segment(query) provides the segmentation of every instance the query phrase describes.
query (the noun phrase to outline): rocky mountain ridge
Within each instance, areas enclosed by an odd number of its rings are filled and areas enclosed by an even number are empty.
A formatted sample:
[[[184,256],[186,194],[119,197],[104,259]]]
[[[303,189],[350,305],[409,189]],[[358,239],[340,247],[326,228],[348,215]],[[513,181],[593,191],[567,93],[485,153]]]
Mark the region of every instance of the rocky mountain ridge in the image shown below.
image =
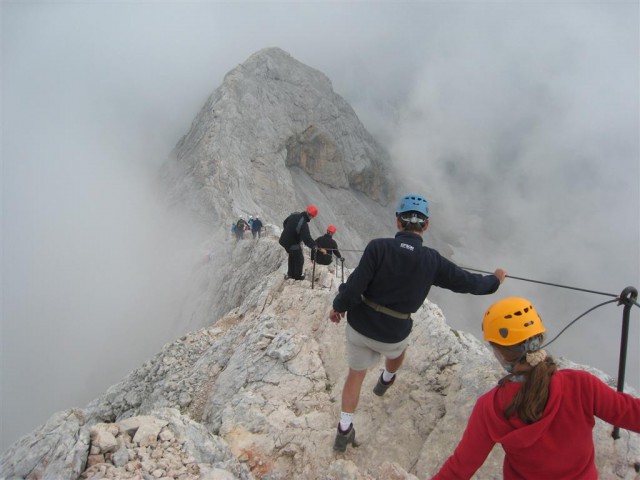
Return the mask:
[[[313,202],[321,212],[310,224],[315,238],[331,223],[337,225],[339,246],[347,253],[347,265],[354,266],[367,240],[395,233],[391,202],[396,185],[389,156],[366,131],[349,105],[333,91],[329,80],[320,72],[304,65],[279,49],[264,49],[230,72],[206,103],[174,151],[164,171],[173,202],[186,205],[210,231],[194,269],[193,285],[182,316],[175,321],[190,330],[84,408],[73,408],[58,413],[0,455],[0,479],[211,479],[339,479],[344,480],[429,478],[455,448],[476,398],[494,385],[501,371],[484,345],[471,335],[450,329],[440,309],[429,301],[416,313],[408,359],[390,394],[380,399],[371,393],[376,374],[369,374],[355,423],[362,446],[337,456],[331,449],[339,411],[339,396],[347,368],[344,353],[344,323],[336,326],[326,318],[342,274],[321,266],[316,273],[317,282],[285,280],[286,254],[277,242],[280,223],[289,214]],[[623,431],[621,440],[612,441],[609,426],[598,423],[595,433],[598,470],[603,478],[638,478],[632,464],[640,458],[639,438]],[[239,215],[259,214],[268,225],[267,236],[259,240],[231,240],[228,229]],[[496,448],[476,477],[484,479],[501,478],[501,450]],[[313,277],[307,263],[307,278]]]
[[[377,374],[368,376],[356,417],[358,436],[363,445],[338,455],[331,449],[340,406],[339,396],[347,368],[344,351],[344,323],[335,326],[326,317],[340,280],[333,268],[317,267],[316,282],[284,280],[285,256],[275,237],[254,241],[240,241],[234,248],[251,261],[263,259],[274,268],[252,290],[245,290],[245,300],[211,326],[195,331],[165,346],[162,351],[86,407],[59,412],[44,425],[16,443],[0,457],[0,478],[95,479],[232,479],[299,479],[352,480],[429,478],[453,450],[462,433],[476,398],[494,385],[502,373],[487,348],[472,335],[450,329],[439,307],[427,301],[417,313],[407,361],[392,391],[382,399],[371,392]],[[598,468],[602,478],[638,478],[632,464],[640,457],[639,436],[623,431],[621,440],[613,441],[610,426],[599,422],[594,432]],[[502,479],[502,451],[497,446],[475,478]],[[602,373],[590,370],[613,385]],[[563,366],[578,367],[563,360]]]

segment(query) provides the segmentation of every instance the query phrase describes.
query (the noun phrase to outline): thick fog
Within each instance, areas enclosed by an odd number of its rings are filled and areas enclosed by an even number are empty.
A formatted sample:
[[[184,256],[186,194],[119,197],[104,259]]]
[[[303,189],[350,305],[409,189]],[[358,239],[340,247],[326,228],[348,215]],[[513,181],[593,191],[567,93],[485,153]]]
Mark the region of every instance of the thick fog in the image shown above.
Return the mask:
[[[189,327],[175,322],[182,311],[190,271],[200,259],[208,228],[165,208],[157,170],[212,91],[221,84],[224,74],[258,50],[275,45],[329,76],[336,91],[350,102],[367,128],[389,149],[396,165],[414,180],[403,187],[425,193],[432,203],[431,231],[449,239],[459,264],[490,271],[501,265],[513,275],[618,294],[626,285],[640,286],[638,3],[515,2],[413,3],[260,2],[256,3],[3,3],[2,8],[2,281],[0,451],[61,409],[85,405]],[[622,308],[608,305],[574,324],[550,350],[616,375]],[[508,279],[500,294],[528,296],[541,313],[551,336],[588,308],[609,298]],[[479,322],[489,300],[434,291],[432,298],[441,305],[450,324],[480,336]],[[639,388],[639,309],[633,308],[627,383]]]

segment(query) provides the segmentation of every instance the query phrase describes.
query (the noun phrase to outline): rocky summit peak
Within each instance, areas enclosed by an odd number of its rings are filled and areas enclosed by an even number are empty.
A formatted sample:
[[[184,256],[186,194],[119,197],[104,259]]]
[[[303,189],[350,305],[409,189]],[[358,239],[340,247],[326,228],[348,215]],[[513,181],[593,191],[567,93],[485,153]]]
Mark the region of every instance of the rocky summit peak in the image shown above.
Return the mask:
[[[328,78],[320,72],[298,61],[279,48],[268,48],[258,52],[227,74],[222,85],[213,92],[194,121],[189,131],[178,143],[168,164],[174,193],[194,205],[202,215],[210,219],[224,219],[224,224],[240,213],[260,211],[269,218],[283,218],[290,212],[292,204],[316,204],[321,212],[332,213],[339,202],[341,213],[347,220],[362,216],[362,209],[354,209],[349,206],[362,202],[376,210],[375,204],[384,208],[395,196],[395,184],[389,155],[366,130],[349,104],[334,91]],[[345,233],[359,236],[362,230],[352,229],[348,220]]]
[[[223,260],[233,256],[232,247],[220,240],[228,236],[230,227],[241,216],[260,215],[263,222],[278,228],[287,216],[312,204],[317,206],[320,215],[309,225],[314,239],[324,233],[328,224],[337,225],[342,248],[355,251],[364,248],[368,239],[393,232],[395,224],[393,209],[396,181],[392,172],[390,156],[366,130],[349,104],[333,90],[329,79],[322,73],[300,62],[279,48],[266,48],[254,54],[226,75],[224,81],[210,96],[194,120],[187,134],[179,141],[165,167],[169,190],[177,201],[187,203],[213,231],[209,237],[218,239],[212,247],[217,252],[214,261],[219,275],[205,280],[210,283],[200,297],[207,299],[198,315],[189,315],[191,325],[202,326],[208,322],[206,315],[221,315],[238,305],[240,299],[228,280],[235,274],[234,266]],[[347,253],[348,259],[355,263],[358,254]]]
[[[276,81],[287,82],[291,84],[313,89],[322,94],[333,95],[333,89],[330,79],[321,72],[306,65],[296,59],[287,52],[277,47],[269,47],[261,50],[251,55],[248,59],[233,70],[225,77],[225,81],[234,78],[241,77],[257,79],[261,81]]]

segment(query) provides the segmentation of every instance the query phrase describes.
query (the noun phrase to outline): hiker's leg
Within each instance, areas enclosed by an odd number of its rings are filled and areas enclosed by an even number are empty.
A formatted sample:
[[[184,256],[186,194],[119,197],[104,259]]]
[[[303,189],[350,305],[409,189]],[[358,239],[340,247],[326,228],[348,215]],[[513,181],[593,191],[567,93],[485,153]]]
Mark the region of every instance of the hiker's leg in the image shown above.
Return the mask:
[[[302,249],[295,250],[291,252],[294,259],[294,267],[293,276],[297,279],[301,279],[303,274],[303,270],[304,258],[303,254]]]
[[[405,356],[405,351],[403,351],[401,355],[398,357],[393,359],[387,358],[385,358],[385,369],[390,373],[394,373],[398,371],[398,370],[401,366],[404,360]]]
[[[294,252],[290,251],[288,253],[288,270],[287,275],[290,279],[295,277],[295,265]]]
[[[379,360],[380,355],[365,345],[367,338],[353,329],[348,323],[345,329],[346,339],[346,344],[347,362],[349,366],[349,371],[343,388],[342,399],[342,412],[354,413],[358,403],[362,384],[367,372],[367,369],[374,365]]]
[[[367,370],[354,370],[350,368],[343,388],[342,397],[342,405],[341,410],[344,412],[353,413],[358,405],[361,387],[367,372]]]

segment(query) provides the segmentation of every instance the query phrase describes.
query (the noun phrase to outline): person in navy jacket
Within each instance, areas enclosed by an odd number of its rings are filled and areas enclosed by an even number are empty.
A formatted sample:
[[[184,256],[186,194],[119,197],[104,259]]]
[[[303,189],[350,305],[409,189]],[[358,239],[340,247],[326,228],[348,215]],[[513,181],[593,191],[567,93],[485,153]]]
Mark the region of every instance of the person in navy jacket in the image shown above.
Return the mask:
[[[616,426],[640,433],[640,399],[614,390],[589,372],[569,369],[558,370],[553,358],[541,347],[545,328],[535,308],[527,299],[514,297],[503,299],[489,307],[483,319],[483,338],[489,342],[494,354],[508,374],[491,391],[478,398],[463,436],[453,455],[447,460],[433,479],[438,480],[454,480],[469,479],[483,463],[496,443],[500,443],[504,451],[503,476],[506,480],[524,479],[593,480],[598,479],[592,431],[597,417]],[[635,477],[633,466],[629,465],[628,477],[621,471],[623,478]]]
[[[401,199],[396,210],[396,224],[399,231],[394,238],[381,238],[372,240],[366,247],[358,265],[345,283],[340,286],[329,315],[331,322],[338,323],[347,313],[346,340],[349,371],[343,388],[341,413],[333,450],[344,452],[348,444],[356,445],[353,416],[359,400],[360,390],[368,369],[378,361],[381,355],[385,357],[385,367],[374,389],[375,395],[382,396],[395,381],[397,372],[404,360],[406,347],[413,323],[410,315],[419,309],[433,285],[457,292],[481,295],[494,293],[506,276],[506,272],[498,268],[493,275],[472,274],[464,270],[442,256],[435,250],[422,245],[423,241],[422,234],[427,230],[429,223],[428,201],[420,195],[407,195]]]
[[[333,225],[329,225],[325,234],[315,239],[317,247],[326,249],[326,254],[319,251],[311,251],[311,260],[315,260],[315,262],[321,265],[331,265],[334,254],[340,261],[344,262],[344,259],[338,249],[337,243],[333,237],[338,229]]]
[[[317,207],[313,205],[308,205],[305,211],[293,213],[286,218],[283,223],[283,230],[279,239],[279,243],[286,251],[288,255],[288,269],[286,277],[296,280],[304,280],[305,276],[303,273],[304,268],[304,257],[302,251],[302,243],[313,250],[317,249],[316,243],[312,238],[309,229],[308,222],[319,214]],[[326,250],[320,249],[325,254]]]

